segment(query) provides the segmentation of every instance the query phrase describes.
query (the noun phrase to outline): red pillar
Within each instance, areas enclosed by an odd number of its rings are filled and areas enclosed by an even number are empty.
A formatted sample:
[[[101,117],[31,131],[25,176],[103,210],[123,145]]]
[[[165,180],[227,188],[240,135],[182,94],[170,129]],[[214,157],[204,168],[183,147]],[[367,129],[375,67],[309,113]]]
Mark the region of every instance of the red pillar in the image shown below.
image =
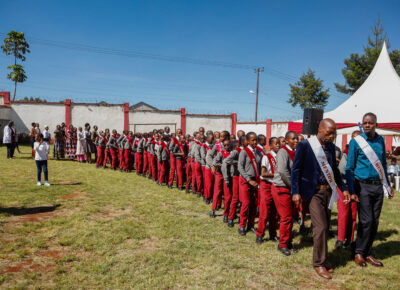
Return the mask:
[[[65,123],[67,128],[69,128],[69,127],[71,123],[71,99],[66,99],[65,102]]]
[[[272,136],[271,137],[272,133],[272,119],[267,119],[266,122],[266,146],[267,150],[270,150],[269,144],[269,140]]]
[[[129,103],[125,103],[123,104],[124,106],[124,130],[129,130]]]
[[[385,136],[385,143],[386,147],[385,145],[386,148],[385,148],[387,152],[391,153],[392,152],[393,136]]]
[[[182,134],[185,135],[186,135],[186,112],[185,108],[181,108],[180,110],[181,114],[181,123],[180,127],[182,131]]]
[[[237,115],[236,113],[232,113],[231,116],[232,123],[231,128],[231,134],[234,134],[236,137],[236,129],[237,119]]]
[[[5,92],[0,92],[0,95],[3,96],[4,105],[6,106],[10,106],[11,105],[10,102],[10,92],[3,91]]]
[[[342,137],[342,152],[346,149],[347,141],[347,134],[343,134]]]

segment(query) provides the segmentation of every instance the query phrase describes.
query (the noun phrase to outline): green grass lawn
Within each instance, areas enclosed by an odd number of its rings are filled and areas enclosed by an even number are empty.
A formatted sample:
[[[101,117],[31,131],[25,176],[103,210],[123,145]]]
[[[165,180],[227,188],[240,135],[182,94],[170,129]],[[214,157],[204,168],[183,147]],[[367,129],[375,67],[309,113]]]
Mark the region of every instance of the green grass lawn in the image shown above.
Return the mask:
[[[7,160],[5,148],[1,147],[0,155],[0,288],[167,288],[255,288],[260,289],[273,287],[286,288],[383,288],[400,289],[400,200],[398,195],[391,201],[385,200],[377,239],[374,245],[375,256],[383,261],[385,268],[358,267],[350,259],[350,250],[333,251],[335,239],[329,240],[330,262],[335,268],[334,279],[328,282],[317,276],[312,267],[312,236],[303,237],[298,234],[299,226],[294,225],[295,245],[301,249],[298,254],[287,257],[278,252],[275,243],[266,242],[260,246],[256,245],[254,234],[248,233],[244,238],[237,234],[237,225],[232,229],[222,222],[222,216],[213,219],[208,216],[210,208],[193,195],[159,186],[147,179],[131,174],[98,169],[94,166],[67,161],[49,161],[49,167],[51,187],[36,187],[36,167],[29,154],[16,154],[17,159]],[[332,217],[333,228],[336,232],[337,215],[335,210]],[[20,147],[23,152],[31,152],[29,147]]]

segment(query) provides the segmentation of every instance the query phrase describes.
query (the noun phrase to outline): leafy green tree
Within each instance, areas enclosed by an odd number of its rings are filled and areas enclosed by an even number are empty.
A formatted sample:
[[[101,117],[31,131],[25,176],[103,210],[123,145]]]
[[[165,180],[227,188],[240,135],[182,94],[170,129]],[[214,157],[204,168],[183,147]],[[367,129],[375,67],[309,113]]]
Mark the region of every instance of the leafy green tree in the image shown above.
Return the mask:
[[[289,84],[291,90],[290,97],[288,101],[293,107],[299,105],[302,109],[309,108],[323,108],[327,105],[327,101],[329,97],[329,89],[324,90],[323,82],[320,78],[316,79],[315,75],[315,71],[309,69],[307,73],[303,73],[299,80],[293,85]]]
[[[43,99],[39,97],[31,97],[33,96],[29,97],[25,96],[23,99],[23,101],[39,102],[46,102],[46,99]]]
[[[345,84],[334,83],[337,91],[338,91],[344,94],[353,94],[364,82],[367,79],[376,63],[385,41],[388,49],[390,48],[390,44],[387,35],[384,31],[384,28],[379,17],[372,29],[372,36],[368,36],[368,44],[364,48],[364,53],[360,55],[357,53],[352,53],[350,57],[344,60],[345,67],[342,69],[342,73],[345,79]],[[398,74],[400,75],[400,50],[393,50],[389,55],[393,65]]]
[[[7,35],[7,38],[4,39],[4,43],[1,47],[2,51],[7,55],[14,55],[14,65],[11,65],[7,68],[11,70],[10,74],[6,77],[14,82],[14,90],[13,101],[15,100],[17,83],[21,83],[25,81],[27,77],[25,73],[24,68],[22,65],[17,64],[17,60],[21,60],[23,63],[26,59],[25,54],[30,53],[29,46],[26,40],[23,32],[10,31]]]

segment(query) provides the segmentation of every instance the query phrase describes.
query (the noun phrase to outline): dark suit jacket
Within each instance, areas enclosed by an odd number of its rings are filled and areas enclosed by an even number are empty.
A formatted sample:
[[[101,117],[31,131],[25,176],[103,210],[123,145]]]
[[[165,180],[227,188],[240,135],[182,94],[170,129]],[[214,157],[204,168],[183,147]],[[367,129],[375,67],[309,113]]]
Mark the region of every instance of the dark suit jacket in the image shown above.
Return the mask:
[[[291,180],[292,185],[291,192],[292,194],[300,194],[303,200],[310,200],[315,193],[318,182],[320,167],[316,158],[308,141],[304,140],[298,144],[292,169]],[[333,143],[327,145],[328,153],[328,161],[333,171],[336,183],[339,189],[344,190],[346,189],[336,163],[335,146]]]

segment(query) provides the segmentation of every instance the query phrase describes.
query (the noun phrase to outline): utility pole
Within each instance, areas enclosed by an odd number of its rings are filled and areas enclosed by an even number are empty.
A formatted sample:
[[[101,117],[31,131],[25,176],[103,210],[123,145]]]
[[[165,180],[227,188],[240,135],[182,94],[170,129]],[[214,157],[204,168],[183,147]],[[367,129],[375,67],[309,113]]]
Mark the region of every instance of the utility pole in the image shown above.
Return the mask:
[[[255,116],[255,122],[257,122],[258,110],[258,102],[259,86],[259,74],[260,72],[264,72],[264,67],[261,67],[254,70],[254,71],[257,75],[257,80],[256,95],[256,99]]]

